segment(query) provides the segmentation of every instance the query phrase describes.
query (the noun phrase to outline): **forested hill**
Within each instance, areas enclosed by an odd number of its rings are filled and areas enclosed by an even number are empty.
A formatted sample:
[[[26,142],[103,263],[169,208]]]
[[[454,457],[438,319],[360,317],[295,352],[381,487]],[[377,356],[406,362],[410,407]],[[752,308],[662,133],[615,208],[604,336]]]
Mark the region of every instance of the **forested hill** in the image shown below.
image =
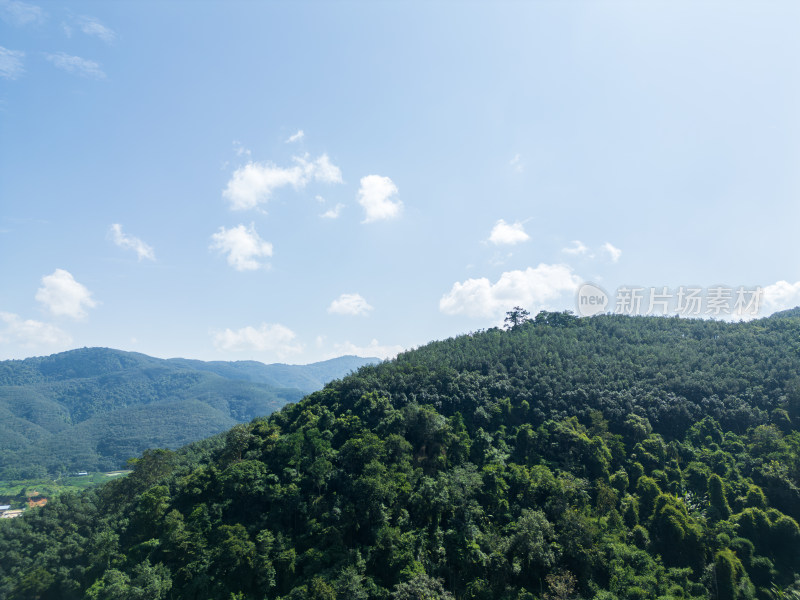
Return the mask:
[[[543,313],[507,332],[494,329],[427,345],[387,363],[365,368],[271,415],[179,451],[148,451],[130,476],[80,496],[65,496],[16,520],[0,521],[0,598],[297,599],[437,599],[567,600],[793,598],[800,592],[800,431],[800,318],[791,313],[747,323],[613,316],[579,319],[564,313]]]
[[[84,348],[50,356],[0,362],[0,479],[42,476],[49,473],[119,468],[149,447],[174,448],[223,431],[238,423],[268,414],[360,366],[377,361],[350,356],[304,366],[266,365],[257,362],[211,363],[178,359],[164,360],[141,354],[103,348]]]

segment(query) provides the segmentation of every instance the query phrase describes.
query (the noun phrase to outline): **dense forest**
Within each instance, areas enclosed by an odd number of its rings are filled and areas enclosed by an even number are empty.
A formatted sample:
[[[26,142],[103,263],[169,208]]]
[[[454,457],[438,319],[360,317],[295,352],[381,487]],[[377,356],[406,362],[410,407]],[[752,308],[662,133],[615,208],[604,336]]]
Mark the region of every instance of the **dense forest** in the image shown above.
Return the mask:
[[[266,415],[363,365],[378,360],[345,357],[308,365],[266,365],[253,361],[231,362],[207,362],[178,359],[163,360],[141,354],[103,348],[84,348],[50,356],[0,362],[0,480],[33,478],[85,470],[108,470],[123,467],[127,460],[152,447],[176,448],[228,429],[234,425]]]
[[[797,598],[800,590],[800,313],[793,311],[746,323],[607,315],[580,319],[568,313],[542,313],[505,331],[493,329],[430,344],[385,363],[369,366],[272,414],[177,451],[149,450],[137,460],[132,475],[79,495],[66,495],[17,519],[0,522],[0,599],[16,599],[442,599],[567,600]]]

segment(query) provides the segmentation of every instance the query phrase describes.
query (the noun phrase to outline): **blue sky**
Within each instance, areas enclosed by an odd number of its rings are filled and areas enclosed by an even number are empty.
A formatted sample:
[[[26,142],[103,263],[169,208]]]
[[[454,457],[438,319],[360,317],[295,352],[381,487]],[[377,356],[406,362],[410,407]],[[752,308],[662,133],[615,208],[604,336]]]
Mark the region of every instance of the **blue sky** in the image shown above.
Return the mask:
[[[795,2],[125,2],[0,2],[0,358],[19,358],[86,346],[108,346],[165,357],[304,363],[349,353],[382,357],[438,339],[497,325],[510,308],[574,310],[580,284],[590,281],[613,296],[623,286],[667,288],[724,286],[763,288],[762,314],[800,304],[797,232],[800,219],[800,6]]]

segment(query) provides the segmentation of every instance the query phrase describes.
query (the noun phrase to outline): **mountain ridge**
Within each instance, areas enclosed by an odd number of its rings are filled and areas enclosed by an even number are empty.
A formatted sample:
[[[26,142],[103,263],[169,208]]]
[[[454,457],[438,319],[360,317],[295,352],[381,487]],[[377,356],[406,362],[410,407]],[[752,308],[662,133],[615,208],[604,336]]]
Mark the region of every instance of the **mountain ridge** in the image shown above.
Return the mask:
[[[345,355],[338,357],[303,365],[297,365],[282,363],[273,363],[267,364],[256,361],[200,361],[192,359],[174,358],[169,361],[216,373],[231,379],[241,379],[254,382],[287,387],[296,387],[309,393],[320,389],[332,378],[332,374],[356,369],[365,364],[373,364],[381,361],[375,357],[364,358],[353,355]]]
[[[144,354],[107,348],[82,348],[47,356],[0,362],[0,477],[9,479],[75,470],[114,469],[151,446],[172,448],[215,434],[234,425],[271,412],[321,387],[330,380],[378,360],[347,357],[304,366],[268,365],[251,361],[245,370],[222,363],[155,358]]]

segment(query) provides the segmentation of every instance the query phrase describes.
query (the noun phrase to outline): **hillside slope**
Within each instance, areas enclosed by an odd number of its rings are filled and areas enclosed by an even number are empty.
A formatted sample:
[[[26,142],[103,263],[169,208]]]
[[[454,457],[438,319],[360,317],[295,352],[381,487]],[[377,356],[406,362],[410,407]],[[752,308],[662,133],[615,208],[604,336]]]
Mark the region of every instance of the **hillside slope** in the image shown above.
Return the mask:
[[[127,460],[152,447],[174,448],[219,432],[258,416],[266,415],[362,365],[376,360],[350,357],[303,366],[265,365],[256,362],[232,363],[158,359],[141,354],[102,348],[86,348],[44,357],[0,362],[0,478],[36,477],[49,473],[120,468]]]
[[[80,497],[64,497],[13,522],[0,523],[0,598],[191,598],[570,599],[785,598],[799,590],[800,556],[800,318],[792,315],[737,324],[694,320],[608,316],[580,319],[561,313],[540,313],[534,321],[505,332],[494,329],[427,345],[389,362],[363,369],[271,415],[176,452],[147,451],[130,476]]]

